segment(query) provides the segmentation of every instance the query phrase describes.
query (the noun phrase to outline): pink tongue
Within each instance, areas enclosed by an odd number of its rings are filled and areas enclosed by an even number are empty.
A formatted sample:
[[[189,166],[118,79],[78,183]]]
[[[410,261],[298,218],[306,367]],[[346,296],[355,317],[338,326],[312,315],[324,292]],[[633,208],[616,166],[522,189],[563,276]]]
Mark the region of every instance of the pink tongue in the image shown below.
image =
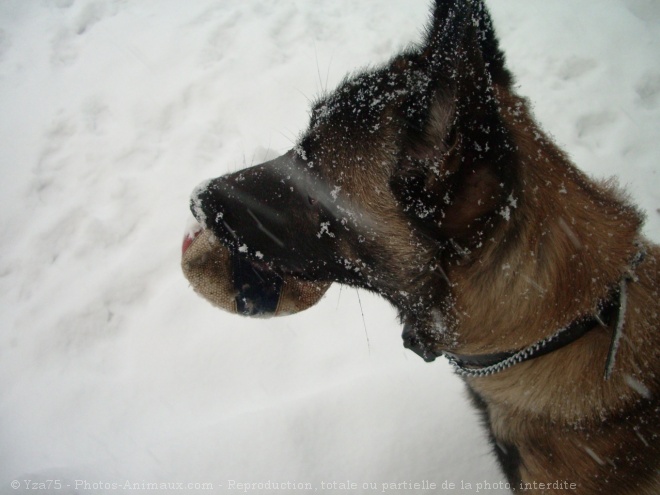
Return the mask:
[[[187,233],[184,237],[182,247],[182,255],[185,254],[186,250],[190,247],[196,238],[201,234],[202,230],[201,229],[193,233]]]

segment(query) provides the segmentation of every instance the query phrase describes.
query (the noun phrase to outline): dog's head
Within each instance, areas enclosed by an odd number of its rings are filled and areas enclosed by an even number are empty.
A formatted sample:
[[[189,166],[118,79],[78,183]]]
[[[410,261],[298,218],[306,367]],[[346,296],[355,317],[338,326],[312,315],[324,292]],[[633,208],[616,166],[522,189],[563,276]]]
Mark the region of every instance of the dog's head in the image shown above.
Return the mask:
[[[378,292],[398,308],[406,327],[408,344],[432,359],[435,348],[447,344],[435,321],[451,291],[446,272],[449,264],[460,261],[462,252],[478,248],[503,215],[502,209],[516,179],[508,167],[514,148],[500,117],[497,93],[510,87],[511,80],[495,37],[488,13],[480,0],[438,0],[424,42],[393,58],[387,65],[346,78],[334,92],[319,99],[312,107],[309,127],[293,149],[274,160],[205,182],[194,191],[191,201],[192,214],[234,255],[283,276],[314,283],[338,282]]]

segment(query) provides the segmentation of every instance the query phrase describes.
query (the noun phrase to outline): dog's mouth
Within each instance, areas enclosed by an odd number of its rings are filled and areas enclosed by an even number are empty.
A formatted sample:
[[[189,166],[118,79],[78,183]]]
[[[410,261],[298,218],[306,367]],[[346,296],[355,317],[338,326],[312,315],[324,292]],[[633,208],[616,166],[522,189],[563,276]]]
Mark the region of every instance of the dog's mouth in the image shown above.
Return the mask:
[[[309,282],[285,273],[266,261],[250,258],[246,249],[244,253],[228,247],[216,237],[212,230],[192,220],[187,227],[182,244],[182,267],[184,274],[195,290],[199,294],[221,309],[245,316],[267,317],[287,315],[304,310],[318,302],[331,283]]]
[[[189,218],[185,228],[183,240],[182,245],[182,255],[185,255],[188,250],[192,245],[195,240],[200,236],[204,229],[200,223],[193,218]]]
[[[216,249],[221,249],[229,251],[229,257],[232,263],[242,274],[251,271],[259,278],[265,279],[276,278],[281,278],[286,275],[297,276],[302,276],[302,274],[291,270],[275,267],[274,263],[263,260],[260,252],[251,250],[244,245],[236,249],[232,244],[228,244],[221,239],[219,239],[209,230],[195,219],[190,218],[186,227],[182,244],[182,256],[185,256],[188,251],[193,244],[203,233],[210,234],[209,238],[212,239]]]
[[[193,220],[186,229],[182,245],[182,261],[185,272],[195,289],[217,306],[246,316],[269,316],[276,315],[282,293],[284,277],[271,268],[267,263],[252,260],[228,248],[208,229]]]

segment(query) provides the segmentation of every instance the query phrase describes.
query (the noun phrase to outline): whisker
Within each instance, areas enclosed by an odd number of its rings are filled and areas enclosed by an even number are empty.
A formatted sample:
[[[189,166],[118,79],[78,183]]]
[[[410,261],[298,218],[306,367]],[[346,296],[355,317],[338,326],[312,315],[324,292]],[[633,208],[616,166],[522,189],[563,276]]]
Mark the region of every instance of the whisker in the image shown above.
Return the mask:
[[[362,318],[365,334],[366,340],[367,342],[369,355],[371,355],[370,344],[366,323],[364,315],[363,308],[361,301],[360,294],[358,289],[356,289],[356,292],[361,312]]]
[[[337,305],[336,309],[338,310],[339,308],[340,300],[343,288],[343,285],[340,285],[339,288],[339,292],[337,300]]]

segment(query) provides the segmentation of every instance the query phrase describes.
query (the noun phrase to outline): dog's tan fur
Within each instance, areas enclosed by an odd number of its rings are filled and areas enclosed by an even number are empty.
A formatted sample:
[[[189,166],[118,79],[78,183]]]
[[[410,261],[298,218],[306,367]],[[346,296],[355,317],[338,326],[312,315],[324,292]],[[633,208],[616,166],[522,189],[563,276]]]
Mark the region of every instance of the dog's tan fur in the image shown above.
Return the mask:
[[[624,337],[616,357],[615,373],[608,382],[602,377],[614,328],[598,329],[566,347],[493,376],[467,379],[487,405],[487,416],[494,438],[502,444],[515,445],[520,453],[520,477],[522,482],[567,480],[578,484],[575,493],[660,494],[657,460],[660,456],[660,435],[658,396],[660,392],[660,302],[660,249],[641,240],[647,254],[644,262],[634,270],[634,281],[628,282]],[[608,291],[627,275],[639,240],[640,217],[609,184],[593,182],[580,173],[541,132],[525,110],[524,101],[501,90],[498,95],[504,106],[521,111],[509,122],[522,154],[546,165],[542,167],[525,167],[513,224],[504,222],[477,256],[461,260],[447,270],[453,285],[460,343],[455,349],[465,354],[476,354],[524,347],[567,325],[573,318],[594,313],[596,302],[605,298]],[[567,493],[562,489],[538,493]]]
[[[612,183],[594,181],[579,171],[533,121],[526,101],[516,95],[482,0],[437,0],[432,25],[423,44],[393,59],[388,66],[353,76],[315,105],[310,125],[296,149],[277,159],[212,181],[193,198],[194,210],[227,246],[239,247],[274,270],[316,281],[336,281],[375,291],[397,306],[404,326],[404,342],[426,359],[446,352],[465,355],[488,355],[522,349],[576,322],[590,319],[624,281],[621,319],[610,318],[568,345],[490,376],[465,378],[476,406],[482,411],[494,448],[514,490],[540,494],[660,495],[660,248],[641,237],[642,216]],[[604,378],[610,347],[619,324],[624,328],[609,380]]]

